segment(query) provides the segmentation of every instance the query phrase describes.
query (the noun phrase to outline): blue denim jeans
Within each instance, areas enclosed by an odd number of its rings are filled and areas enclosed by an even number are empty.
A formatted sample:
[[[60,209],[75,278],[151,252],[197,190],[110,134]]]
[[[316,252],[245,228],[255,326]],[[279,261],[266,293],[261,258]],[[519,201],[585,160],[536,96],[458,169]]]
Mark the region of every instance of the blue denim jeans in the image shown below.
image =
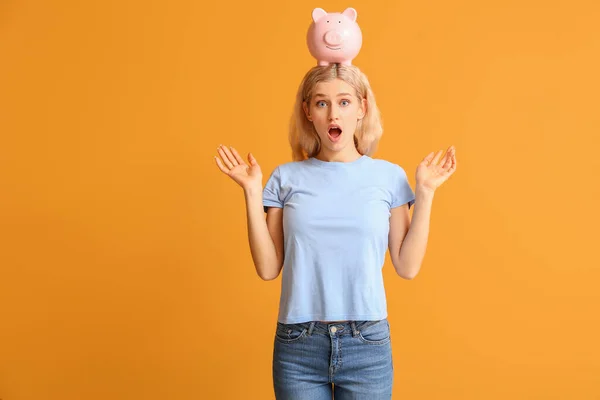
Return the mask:
[[[379,321],[351,321],[339,323],[324,323],[315,321],[293,324],[283,324],[278,321],[275,335],[272,371],[275,395],[277,400],[331,400],[333,392],[335,400],[363,399],[374,400],[390,400],[392,393],[393,371],[390,327],[387,318]]]

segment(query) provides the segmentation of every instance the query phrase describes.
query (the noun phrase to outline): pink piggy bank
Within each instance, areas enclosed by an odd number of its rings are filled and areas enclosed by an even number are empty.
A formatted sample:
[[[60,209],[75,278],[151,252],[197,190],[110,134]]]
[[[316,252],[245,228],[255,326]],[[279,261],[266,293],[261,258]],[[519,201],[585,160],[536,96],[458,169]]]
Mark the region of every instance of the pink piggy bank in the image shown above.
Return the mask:
[[[341,13],[328,13],[324,10],[320,8],[315,8],[312,13],[312,17],[313,21],[308,29],[307,38],[307,43],[310,54],[318,60],[318,65],[323,66],[332,63],[339,63],[347,65],[351,65],[351,61],[359,52],[362,45],[362,33],[356,21],[357,13],[354,8],[348,8]]]

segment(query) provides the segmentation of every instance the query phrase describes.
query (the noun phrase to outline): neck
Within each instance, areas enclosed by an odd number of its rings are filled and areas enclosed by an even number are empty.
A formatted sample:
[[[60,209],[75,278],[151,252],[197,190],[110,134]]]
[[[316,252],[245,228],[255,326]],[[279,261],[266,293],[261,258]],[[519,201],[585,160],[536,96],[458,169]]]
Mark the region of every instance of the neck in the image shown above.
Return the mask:
[[[322,161],[331,162],[350,162],[354,161],[358,159],[362,156],[355,147],[356,146],[351,146],[348,150],[344,150],[336,152],[333,152],[323,147],[315,157],[315,158]]]

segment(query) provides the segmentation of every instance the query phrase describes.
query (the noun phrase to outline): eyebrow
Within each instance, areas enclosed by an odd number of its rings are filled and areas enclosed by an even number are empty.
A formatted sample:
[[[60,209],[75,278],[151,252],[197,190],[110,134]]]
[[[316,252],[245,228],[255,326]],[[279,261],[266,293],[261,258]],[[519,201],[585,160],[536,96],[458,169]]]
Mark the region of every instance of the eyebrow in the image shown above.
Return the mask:
[[[313,96],[315,97],[328,97],[327,95],[320,93],[318,93]],[[349,93],[338,93],[337,97],[338,96],[353,96]]]

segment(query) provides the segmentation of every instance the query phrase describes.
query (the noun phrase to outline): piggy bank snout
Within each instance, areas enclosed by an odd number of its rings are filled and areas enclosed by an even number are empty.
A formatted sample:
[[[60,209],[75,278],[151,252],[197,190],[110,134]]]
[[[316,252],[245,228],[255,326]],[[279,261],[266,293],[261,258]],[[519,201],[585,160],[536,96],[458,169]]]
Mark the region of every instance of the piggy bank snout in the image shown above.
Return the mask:
[[[324,36],[324,40],[326,44],[333,46],[337,46],[341,44],[343,41],[343,36],[340,31],[333,30],[329,30],[331,31],[326,32]]]

